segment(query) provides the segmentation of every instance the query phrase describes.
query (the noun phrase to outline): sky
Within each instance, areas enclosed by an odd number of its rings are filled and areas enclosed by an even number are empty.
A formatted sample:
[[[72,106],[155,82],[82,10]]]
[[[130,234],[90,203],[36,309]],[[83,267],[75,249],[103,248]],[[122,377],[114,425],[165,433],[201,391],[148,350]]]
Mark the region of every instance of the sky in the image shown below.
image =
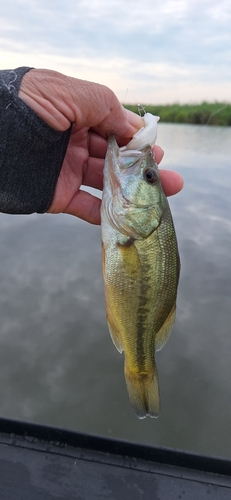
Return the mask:
[[[19,66],[28,66],[53,69],[74,77],[97,82],[109,86],[123,103],[159,104],[176,103],[198,103],[204,101],[231,101],[231,0],[4,0],[0,6],[0,69],[12,69]]]

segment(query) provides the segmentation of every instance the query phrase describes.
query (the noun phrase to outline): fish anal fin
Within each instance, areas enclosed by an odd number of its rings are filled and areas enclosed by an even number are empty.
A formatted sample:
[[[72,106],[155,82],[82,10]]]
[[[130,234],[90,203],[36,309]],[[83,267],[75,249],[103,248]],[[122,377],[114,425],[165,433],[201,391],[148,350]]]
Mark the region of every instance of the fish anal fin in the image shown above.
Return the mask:
[[[158,332],[155,337],[155,351],[158,351],[162,349],[165,345],[169,337],[175,320],[176,308],[176,303],[174,303],[174,305],[171,310],[169,314],[161,328]]]
[[[126,360],[125,362],[125,376],[127,388],[131,405],[133,408],[138,418],[142,419],[149,415],[150,417],[155,418],[159,417],[160,409],[160,400],[158,382],[158,376],[156,368],[154,363],[151,370],[147,373],[133,373],[126,365]]]

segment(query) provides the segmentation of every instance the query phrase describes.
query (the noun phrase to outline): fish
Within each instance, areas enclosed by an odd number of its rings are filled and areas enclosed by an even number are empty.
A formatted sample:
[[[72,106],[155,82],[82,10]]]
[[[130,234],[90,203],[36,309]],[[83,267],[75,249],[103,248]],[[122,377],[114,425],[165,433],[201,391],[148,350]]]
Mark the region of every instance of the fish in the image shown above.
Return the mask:
[[[144,126],[125,147],[119,148],[114,135],[109,136],[104,168],[104,183],[101,210],[102,262],[107,323],[112,340],[119,353],[124,352],[124,373],[130,402],[138,418],[158,417],[160,410],[160,400],[158,376],[155,360],[155,352],[163,348],[169,337],[175,319],[177,291],[180,269],[180,261],[176,236],[172,217],[168,201],[163,191],[160,179],[158,166],[155,161],[152,147],[155,141],[158,118],[146,112],[144,116]]]

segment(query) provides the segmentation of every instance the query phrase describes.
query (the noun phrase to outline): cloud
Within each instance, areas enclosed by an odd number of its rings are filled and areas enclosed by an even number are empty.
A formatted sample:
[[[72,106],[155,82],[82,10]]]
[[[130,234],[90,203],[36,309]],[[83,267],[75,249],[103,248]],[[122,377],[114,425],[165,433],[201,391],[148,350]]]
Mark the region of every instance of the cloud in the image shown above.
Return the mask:
[[[228,85],[231,78],[231,34],[230,30],[231,12],[230,1],[222,0],[218,3],[214,0],[165,0],[161,2],[154,0],[133,1],[111,0],[92,0],[90,4],[88,0],[45,0],[9,0],[0,6],[0,63],[3,68],[7,56],[9,61],[20,61],[25,58],[23,64],[39,65],[40,60],[43,67],[50,63],[49,67],[76,75],[110,85],[116,93],[125,92],[128,87],[142,95],[143,102],[147,102],[144,98],[160,100],[165,95],[165,101],[188,99],[190,93],[188,87],[197,88],[201,87],[201,98],[197,95],[196,99],[205,99],[208,94],[215,100],[229,99]]]

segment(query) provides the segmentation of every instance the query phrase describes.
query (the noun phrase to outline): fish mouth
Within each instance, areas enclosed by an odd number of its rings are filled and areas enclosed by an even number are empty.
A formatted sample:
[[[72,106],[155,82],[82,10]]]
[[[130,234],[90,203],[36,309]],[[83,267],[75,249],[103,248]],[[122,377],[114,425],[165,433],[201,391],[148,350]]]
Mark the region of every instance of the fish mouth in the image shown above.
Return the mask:
[[[138,150],[135,150],[121,151],[122,148],[119,148],[119,153],[117,149],[117,160],[119,164],[121,170],[126,171],[127,169],[131,169],[135,171],[139,164],[141,160],[143,160],[149,156],[153,157],[151,146],[147,145]]]
[[[139,149],[135,150],[124,150],[124,147],[120,148],[118,145],[114,135],[109,137],[108,144],[108,154],[109,152],[108,165],[109,174],[111,181],[112,189],[115,193],[120,186],[120,179],[121,173],[126,176],[130,174],[139,175],[141,171],[140,163],[150,156],[153,160],[153,154],[152,149],[150,145],[146,145]],[[139,203],[133,201],[123,193],[123,208],[129,211],[153,210],[155,208],[155,204],[150,205],[150,203],[142,204],[141,202]]]
[[[110,150],[113,156],[113,163],[118,162],[121,170],[125,170],[139,163],[139,161],[150,155],[153,157],[152,149],[151,146],[147,144],[138,149],[131,149],[126,150],[126,146],[122,147],[119,147],[116,140],[114,135],[109,137],[108,144]]]
[[[153,165],[154,160],[151,145],[146,145],[139,149],[126,151],[126,155],[122,154],[114,136],[110,136],[108,142],[107,157],[105,163],[107,170],[106,177],[108,185],[108,195],[105,202],[105,208],[108,218],[115,229],[122,234],[135,239],[139,239],[147,237],[150,233],[159,226],[160,222],[158,203],[153,199],[149,197],[135,196],[137,186],[142,178],[142,173],[145,168]],[[130,174],[131,180],[135,180],[135,185],[134,192],[126,187],[130,185]],[[150,224],[145,230],[147,218],[151,224],[151,232],[149,229]],[[142,228],[138,227],[142,224]],[[136,222],[136,219],[141,222]]]

